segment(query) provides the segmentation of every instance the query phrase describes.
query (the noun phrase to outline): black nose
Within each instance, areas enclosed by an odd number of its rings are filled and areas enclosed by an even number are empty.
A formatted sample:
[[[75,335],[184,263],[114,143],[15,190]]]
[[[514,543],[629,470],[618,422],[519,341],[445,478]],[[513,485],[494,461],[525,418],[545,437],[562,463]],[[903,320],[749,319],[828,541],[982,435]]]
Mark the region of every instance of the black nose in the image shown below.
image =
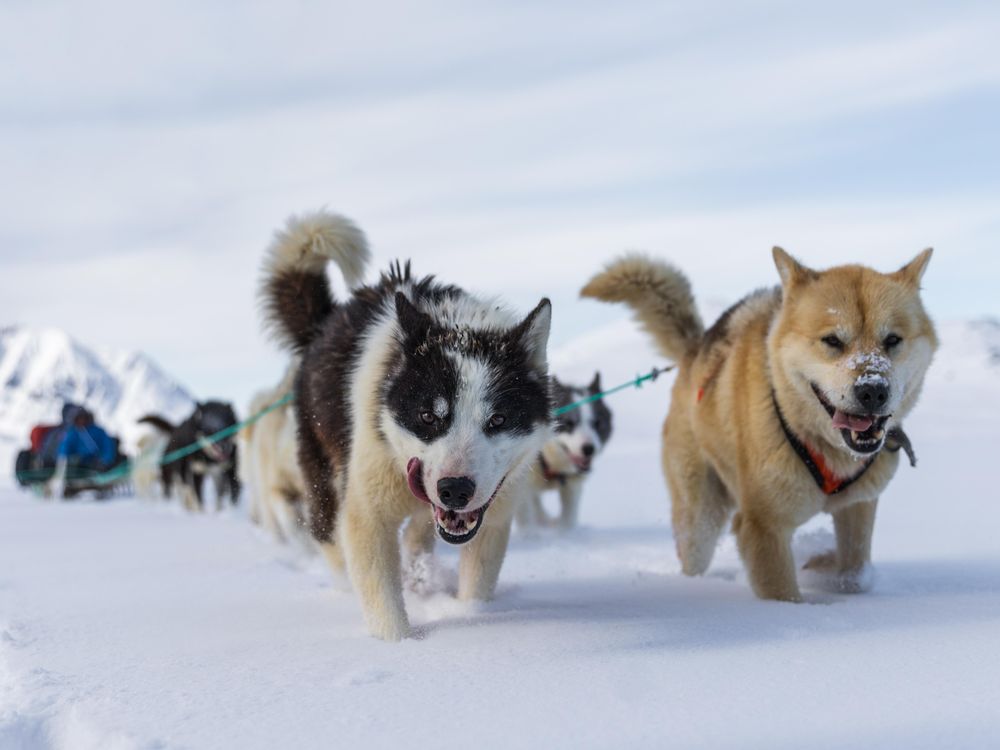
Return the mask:
[[[595,446],[591,444],[587,443],[582,446],[581,451],[585,457],[592,457],[595,451]]]
[[[466,506],[475,493],[476,485],[469,477],[448,477],[440,479],[437,483],[438,497],[445,506],[456,509]]]
[[[875,411],[884,406],[888,399],[889,395],[889,389],[888,384],[883,381],[859,383],[854,386],[854,393],[857,400],[863,407],[871,411]]]

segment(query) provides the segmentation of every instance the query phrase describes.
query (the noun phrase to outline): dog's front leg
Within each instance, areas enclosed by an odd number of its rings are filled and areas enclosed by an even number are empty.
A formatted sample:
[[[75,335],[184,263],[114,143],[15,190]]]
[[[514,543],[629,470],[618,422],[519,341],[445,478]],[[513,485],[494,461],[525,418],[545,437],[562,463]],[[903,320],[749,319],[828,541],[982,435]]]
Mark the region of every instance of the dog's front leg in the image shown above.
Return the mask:
[[[871,565],[870,567],[872,536],[877,505],[877,501],[855,503],[833,513],[838,555],[838,587],[846,593],[862,593],[870,590],[872,584]]]
[[[410,630],[404,606],[398,534],[400,519],[387,512],[384,505],[367,496],[363,489],[349,483],[346,494],[342,532],[342,539],[350,580],[361,601],[365,619],[370,633],[377,638],[389,641],[397,641],[407,636]]]
[[[759,598],[798,602],[802,600],[796,577],[796,570],[791,549],[791,540],[794,530],[772,518],[759,518],[742,510],[734,519],[733,526],[740,554],[747,568],[752,588]]]
[[[495,501],[488,512],[493,517],[483,521],[484,525],[476,537],[463,548],[460,555],[458,598],[464,600],[488,600],[493,596],[509,540],[513,516],[513,504],[528,499],[506,496]]]
[[[190,479],[196,505],[194,509],[200,512],[204,510],[203,481],[204,475],[200,473],[191,471]]]
[[[557,524],[564,529],[571,529],[577,525],[579,506],[582,495],[583,479],[572,478],[566,480],[560,488],[560,496],[561,512]]]

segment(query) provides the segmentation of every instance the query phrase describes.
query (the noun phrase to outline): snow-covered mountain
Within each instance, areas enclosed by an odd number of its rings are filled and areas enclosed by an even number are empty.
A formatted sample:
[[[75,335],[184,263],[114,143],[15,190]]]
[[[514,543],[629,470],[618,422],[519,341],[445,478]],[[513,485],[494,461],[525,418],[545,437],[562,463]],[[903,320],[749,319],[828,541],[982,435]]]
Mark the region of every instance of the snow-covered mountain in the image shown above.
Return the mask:
[[[30,428],[35,424],[57,422],[64,402],[70,401],[84,405],[92,411],[100,424],[123,439],[126,449],[132,449],[144,428],[135,423],[144,413],[155,412],[172,419],[182,418],[190,412],[194,402],[189,393],[144,354],[88,348],[61,330],[51,328],[7,327],[0,330],[0,474],[7,474],[15,451],[26,446]]]

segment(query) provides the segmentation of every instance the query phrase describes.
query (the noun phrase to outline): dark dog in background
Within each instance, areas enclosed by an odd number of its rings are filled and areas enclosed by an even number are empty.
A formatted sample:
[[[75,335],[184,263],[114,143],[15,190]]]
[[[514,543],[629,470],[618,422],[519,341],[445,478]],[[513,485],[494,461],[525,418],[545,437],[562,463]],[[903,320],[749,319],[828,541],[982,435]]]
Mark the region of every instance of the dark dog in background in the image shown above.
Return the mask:
[[[238,461],[236,442],[233,434],[215,442],[209,442],[208,437],[236,424],[236,417],[231,404],[217,401],[209,401],[197,404],[192,415],[176,427],[159,415],[146,415],[137,421],[150,425],[166,434],[168,439],[164,455],[193,444],[198,443],[198,450],[163,465],[161,471],[164,497],[171,497],[175,479],[179,482],[182,502],[190,510],[204,510],[202,486],[205,476],[210,476],[215,483],[218,509],[223,507],[224,498],[228,495],[232,504],[238,502],[240,485],[237,473]]]

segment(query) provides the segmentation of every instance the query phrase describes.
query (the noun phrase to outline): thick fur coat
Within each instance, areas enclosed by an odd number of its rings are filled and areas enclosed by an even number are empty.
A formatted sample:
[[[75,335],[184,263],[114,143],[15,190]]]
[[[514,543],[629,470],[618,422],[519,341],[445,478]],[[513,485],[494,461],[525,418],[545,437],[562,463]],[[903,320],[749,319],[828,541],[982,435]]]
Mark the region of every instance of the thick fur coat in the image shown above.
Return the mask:
[[[570,385],[552,378],[553,406],[558,410],[575,402],[593,399],[570,411],[565,412],[555,419],[554,434],[540,452],[533,471],[533,491],[530,501],[519,506],[517,512],[518,525],[526,530],[541,526],[556,526],[562,529],[571,529],[577,525],[584,485],[592,470],[595,461],[606,446],[611,436],[613,424],[612,413],[603,398],[594,398],[601,393],[600,373],[596,373],[590,384],[582,387]],[[544,508],[542,497],[545,492],[557,492],[559,497],[559,515],[553,519]]]
[[[893,437],[916,402],[938,341],[919,297],[919,283],[931,255],[928,249],[895,273],[884,274],[856,264],[815,272],[775,247],[774,256],[782,287],[756,292],[730,308],[707,332],[703,330],[686,278],[671,265],[633,254],[612,263],[584,287],[582,295],[629,305],[664,353],[680,365],[663,434],[663,466],[672,500],[673,527],[683,571],[692,576],[707,571],[718,539],[730,519],[754,591],[764,599],[801,600],[790,544],[795,529],[821,511],[833,515],[838,549],[811,561],[811,567],[828,569],[843,592],[868,589],[872,535],[877,501],[897,469],[898,455]]]
[[[323,211],[291,218],[268,249],[260,295],[267,326],[287,348],[302,358],[294,389],[299,463],[305,480],[311,532],[335,568],[344,560],[371,633],[388,641],[406,637],[410,629],[403,601],[399,528],[409,518],[403,540],[409,557],[430,550],[436,534],[447,542],[461,545],[458,597],[480,600],[492,596],[506,549],[514,505],[528,490],[528,468],[549,435],[550,413],[546,353],[551,313],[547,299],[520,321],[495,301],[476,298],[456,287],[413,277],[408,266],[397,264],[370,286],[359,286],[369,254],[365,236],[346,218]],[[344,302],[334,300],[324,268],[333,260],[352,291]]]
[[[234,505],[238,501],[241,489],[238,477],[238,460],[236,442],[232,436],[213,443],[206,440],[213,435],[236,424],[236,416],[231,404],[217,401],[210,401],[197,404],[191,415],[177,426],[158,415],[147,415],[138,420],[157,429],[168,438],[163,451],[165,455],[196,443],[200,446],[192,453],[160,466],[164,497],[172,497],[175,487],[179,489],[181,501],[187,509],[198,512],[204,509],[203,483],[206,476],[211,478],[215,484],[218,510],[222,508],[226,495]]]
[[[248,488],[250,503],[249,513],[252,521],[259,524],[281,541],[297,540],[305,530],[306,522],[304,507],[306,492],[305,481],[298,461],[294,404],[288,403],[265,414],[242,431],[240,437],[244,459],[241,465],[244,481]],[[298,372],[298,361],[293,359],[281,381],[275,387],[263,390],[256,394],[249,404],[248,413],[252,415],[260,413],[292,392]]]

